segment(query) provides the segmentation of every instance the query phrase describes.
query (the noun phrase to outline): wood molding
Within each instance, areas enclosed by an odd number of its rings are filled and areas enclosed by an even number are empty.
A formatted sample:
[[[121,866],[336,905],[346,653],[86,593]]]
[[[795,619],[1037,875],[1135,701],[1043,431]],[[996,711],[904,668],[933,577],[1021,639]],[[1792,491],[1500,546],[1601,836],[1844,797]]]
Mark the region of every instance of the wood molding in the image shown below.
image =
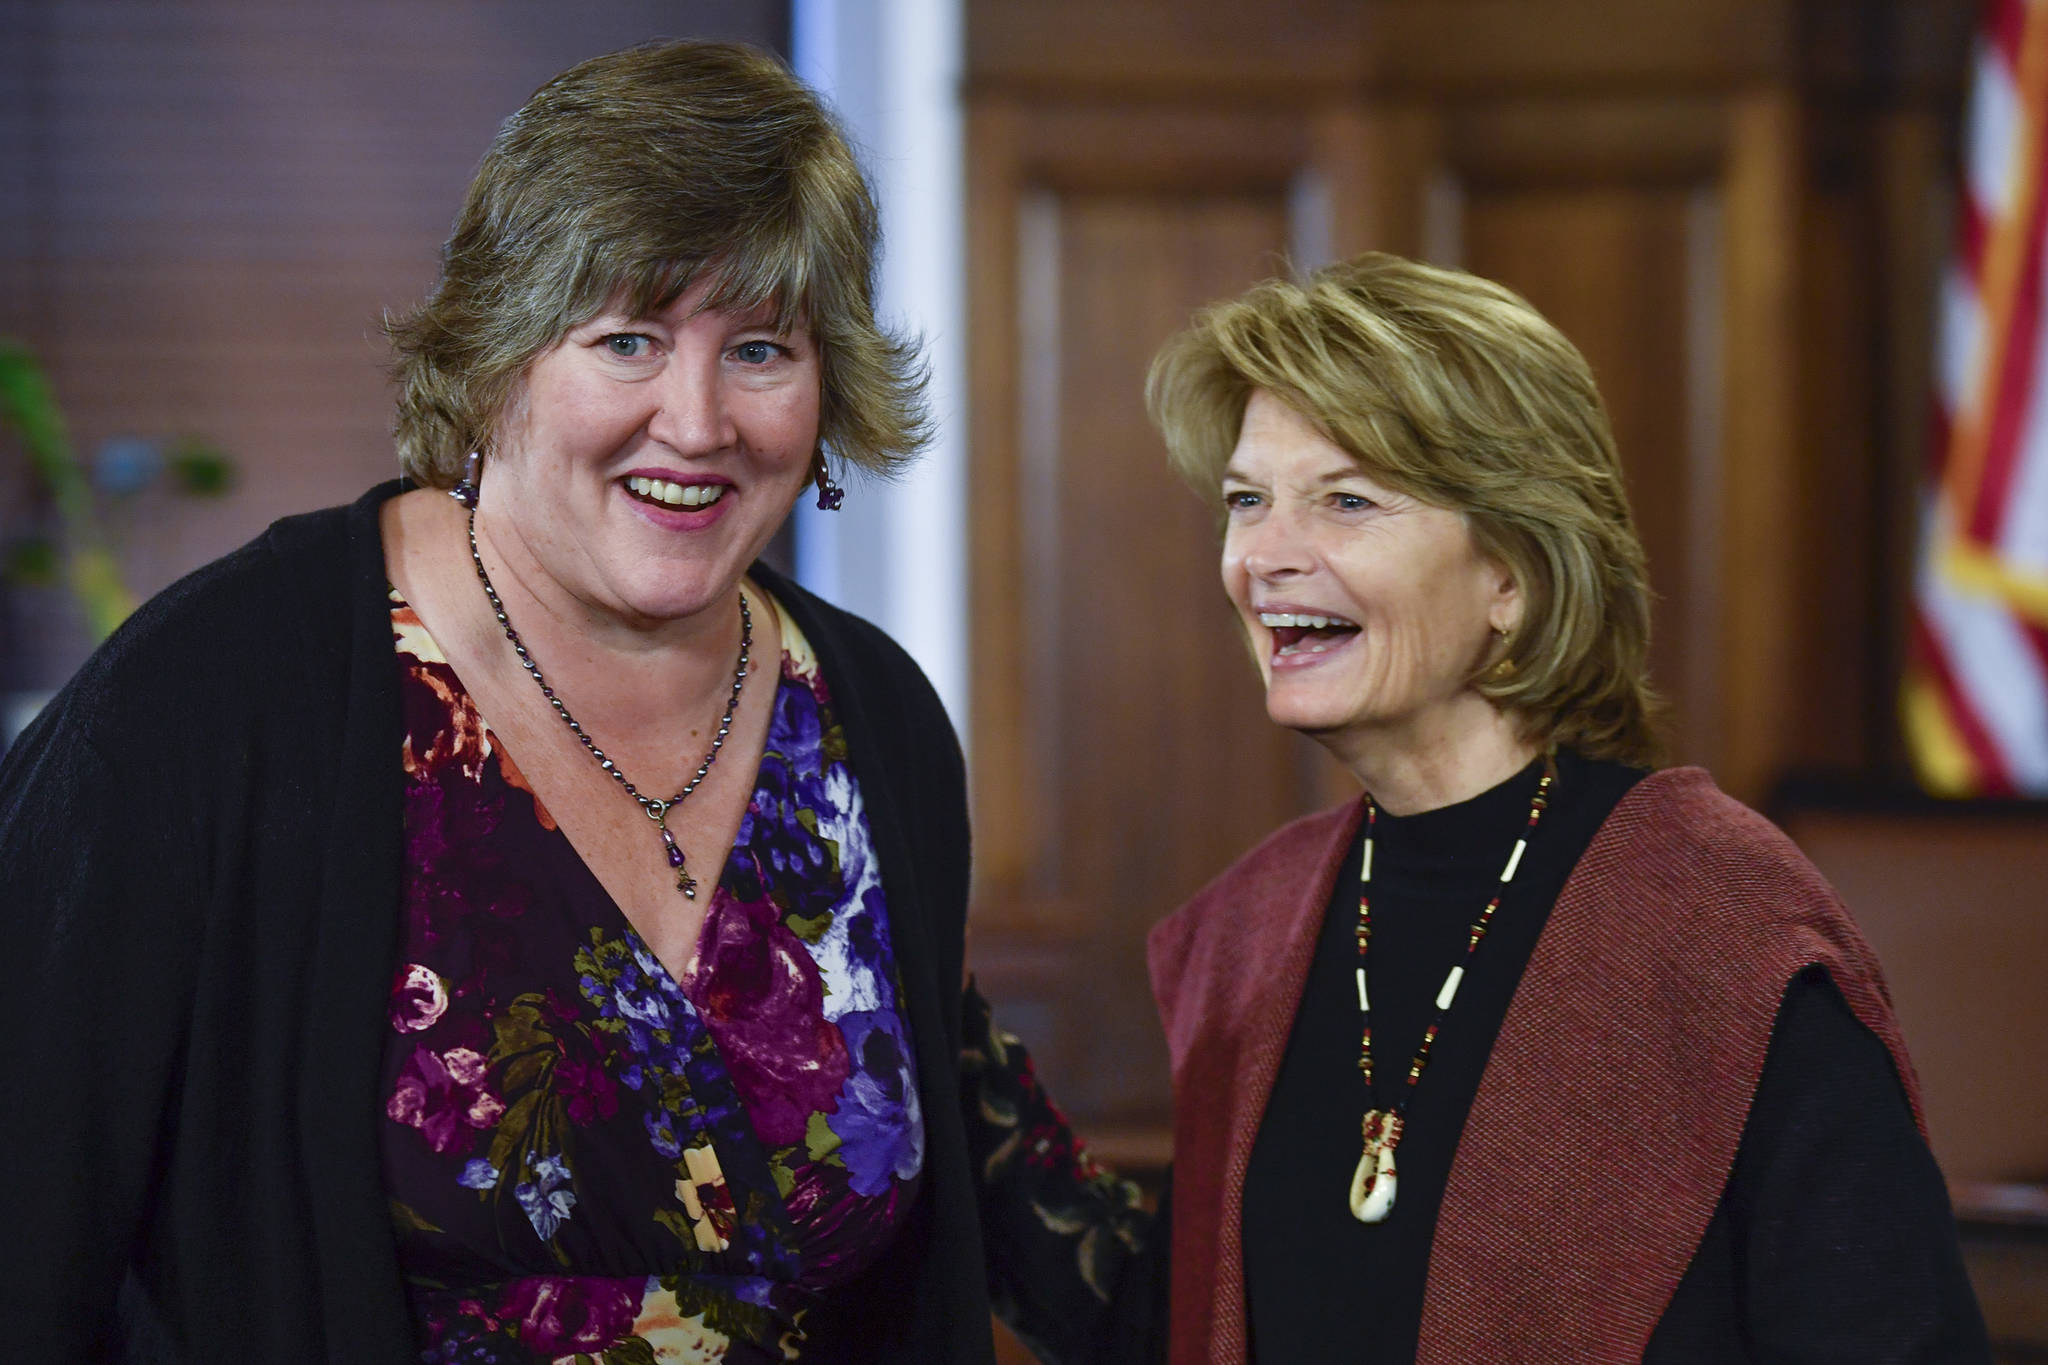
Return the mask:
[[[1733,102],[1728,112],[1730,152],[1724,190],[1725,213],[1723,454],[1718,528],[1721,589],[1717,777],[1725,789],[1743,799],[1759,800],[1777,776],[1792,731],[1798,578],[1792,568],[1799,527],[1799,245],[1801,241],[1803,110],[1794,94],[1764,89]]]
[[[1859,100],[1952,100],[1977,7],[1944,0],[1631,0],[1299,0],[1283,9],[1171,0],[978,0],[967,8],[967,69],[969,94],[1008,92],[1041,101],[1094,96],[1129,104],[1198,94],[1209,102],[1298,104],[1335,98],[1516,99],[1538,96],[1729,94],[1760,84],[1797,86]]]
[[[1026,737],[1026,705],[1016,681],[1023,676],[1025,610],[1017,570],[1022,558],[1015,477],[1019,391],[1016,329],[1004,323],[1017,315],[1018,147],[1025,115],[1013,103],[983,99],[970,105],[967,116],[968,166],[969,364],[972,465],[968,502],[975,531],[969,590],[974,626],[970,687],[974,761],[971,778],[974,813],[976,898],[1018,894],[1038,839],[1033,756]]]

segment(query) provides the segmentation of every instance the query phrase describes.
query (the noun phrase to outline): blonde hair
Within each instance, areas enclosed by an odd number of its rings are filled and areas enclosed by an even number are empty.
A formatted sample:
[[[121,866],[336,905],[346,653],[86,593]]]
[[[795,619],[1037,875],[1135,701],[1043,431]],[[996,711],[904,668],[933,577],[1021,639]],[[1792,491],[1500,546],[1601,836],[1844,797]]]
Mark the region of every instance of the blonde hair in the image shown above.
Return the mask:
[[[1516,665],[1507,678],[1475,676],[1473,687],[1523,720],[1532,739],[1576,747],[1588,756],[1648,765],[1662,755],[1654,724],[1662,706],[1646,677],[1651,604],[1644,553],[1633,525],[1614,439],[1590,369],[1576,348],[1521,297],[1490,280],[1370,252],[1296,281],[1273,279],[1204,310],[1155,356],[1146,385],[1148,407],[1182,479],[1214,504],[1252,392],[1264,389],[1308,420],[1379,482],[1430,504],[1463,513],[1479,552],[1506,567],[1519,585],[1525,608],[1503,651]]]
[[[870,191],[844,138],[815,95],[774,58],[738,44],[678,42],[637,47],[587,60],[550,80],[504,123],[479,166],[443,255],[441,279],[421,305],[386,322],[399,394],[394,432],[404,470],[425,485],[451,487],[471,450],[486,449],[527,364],[576,326],[614,305],[642,315],[666,307],[700,281],[709,283],[704,308],[740,311],[772,305],[777,327],[807,326],[821,357],[821,443],[842,460],[885,476],[910,459],[928,438],[923,372],[914,345],[881,332],[872,312],[879,222]]]

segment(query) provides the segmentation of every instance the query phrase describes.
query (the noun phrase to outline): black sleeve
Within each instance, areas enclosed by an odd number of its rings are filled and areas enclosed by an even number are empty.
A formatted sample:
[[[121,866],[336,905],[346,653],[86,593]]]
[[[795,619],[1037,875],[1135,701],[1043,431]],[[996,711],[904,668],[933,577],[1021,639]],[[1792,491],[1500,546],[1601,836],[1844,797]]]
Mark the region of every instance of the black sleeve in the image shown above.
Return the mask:
[[[1140,1365],[1165,1359],[1170,1182],[1155,1214],[1141,1209],[1137,1188],[1096,1164],[1037,1080],[1027,1051],[1016,1038],[995,1028],[987,1002],[971,984],[967,989],[961,1091],[988,1262],[991,1299],[998,1315],[1047,1365]]]
[[[1650,1343],[1645,1365],[1716,1361],[1884,1363],[1990,1362],[1983,1319],[1966,1274],[1942,1174],[1915,1124],[1889,1051],[1856,1017],[1825,971],[1814,967],[1788,986],[1727,1189],[1704,1241]]]
[[[195,901],[179,795],[144,763],[116,761],[116,753],[137,747],[107,742],[124,698],[89,668],[47,708],[0,763],[0,956],[10,979],[0,998],[0,1036],[7,1038],[6,1103],[0,1105],[0,1148],[15,1154],[27,1175],[14,1190],[0,1262],[0,1304],[19,1357],[53,1362],[98,1359],[113,1350],[116,1292],[141,1236],[200,938],[185,911]]]

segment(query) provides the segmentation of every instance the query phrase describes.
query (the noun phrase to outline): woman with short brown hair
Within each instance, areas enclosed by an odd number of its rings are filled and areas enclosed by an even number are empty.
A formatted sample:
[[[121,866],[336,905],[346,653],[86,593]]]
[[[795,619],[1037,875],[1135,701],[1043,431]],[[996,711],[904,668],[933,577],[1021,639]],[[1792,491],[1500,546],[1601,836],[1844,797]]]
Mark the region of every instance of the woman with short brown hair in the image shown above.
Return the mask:
[[[481,165],[428,300],[396,321],[399,480],[342,507],[292,518],[152,600],[90,660],[0,765],[0,951],[19,971],[4,1008],[12,1092],[0,1138],[37,1168],[14,1201],[0,1281],[12,1353],[22,1359],[413,1362],[990,1360],[989,1318],[956,1085],[968,868],[964,768],[945,710],[897,645],[756,561],[807,485],[834,507],[848,465],[884,473],[913,456],[925,429],[916,352],[874,326],[875,207],[845,141],[815,96],[770,56],[729,45],[667,42],[591,59],[555,77],[506,123]]]

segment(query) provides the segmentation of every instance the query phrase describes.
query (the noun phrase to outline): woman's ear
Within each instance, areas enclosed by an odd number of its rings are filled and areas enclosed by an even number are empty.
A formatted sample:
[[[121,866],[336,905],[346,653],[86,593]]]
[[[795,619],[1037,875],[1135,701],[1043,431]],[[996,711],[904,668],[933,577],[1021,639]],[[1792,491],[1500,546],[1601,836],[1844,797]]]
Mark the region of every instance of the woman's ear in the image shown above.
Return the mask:
[[[1492,577],[1493,595],[1488,611],[1488,624],[1499,635],[1512,635],[1520,625],[1524,610],[1524,602],[1520,584],[1511,570],[1497,561],[1489,559],[1486,563],[1487,570]]]

